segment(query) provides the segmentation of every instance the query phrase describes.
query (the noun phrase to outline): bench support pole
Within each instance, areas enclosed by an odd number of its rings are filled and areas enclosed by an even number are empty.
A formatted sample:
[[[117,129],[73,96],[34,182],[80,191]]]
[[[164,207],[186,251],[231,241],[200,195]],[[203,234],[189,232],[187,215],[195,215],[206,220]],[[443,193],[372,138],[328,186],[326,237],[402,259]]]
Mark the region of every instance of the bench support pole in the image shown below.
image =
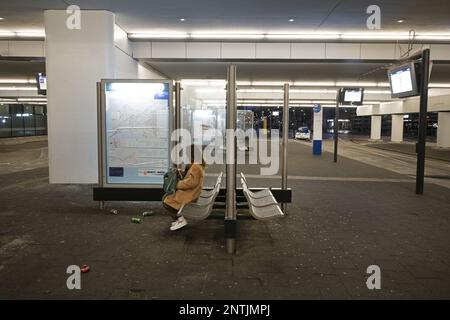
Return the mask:
[[[418,141],[416,145],[417,158],[416,177],[416,194],[422,195],[424,191],[425,158],[426,145],[427,123],[428,94],[428,88],[430,65],[430,49],[424,49],[421,54],[421,71],[420,92],[419,127],[418,137]]]
[[[225,229],[225,233],[226,245],[227,253],[232,254],[236,253],[236,246],[237,226],[237,220],[225,220],[224,229]]]
[[[175,114],[173,125],[174,130],[181,129],[181,83],[176,81],[175,86],[175,109],[174,116]],[[178,152],[176,155],[175,164],[178,169],[179,167],[179,162],[180,164]],[[180,143],[179,138],[178,139],[172,147],[179,144]]]
[[[235,232],[231,232],[227,228],[232,228],[236,229],[236,220],[237,216],[236,205],[236,174],[235,157],[236,149],[234,132],[236,127],[236,115],[237,111],[236,98],[236,65],[229,65],[227,71],[227,95],[226,126],[227,130],[226,137],[226,187],[227,191],[226,198],[226,210],[225,233],[227,252],[231,254],[235,253],[236,249],[236,239]]]
[[[333,127],[334,147],[334,162],[337,163],[338,157],[338,140],[339,120],[339,109],[340,105],[341,89],[338,89],[336,99],[335,115]]]
[[[285,190],[287,189],[287,148],[288,144],[289,126],[289,84],[285,82],[284,87],[284,95],[283,118],[282,146],[283,147],[282,154],[282,189]],[[282,210],[285,214],[286,208],[286,203],[282,203]]]

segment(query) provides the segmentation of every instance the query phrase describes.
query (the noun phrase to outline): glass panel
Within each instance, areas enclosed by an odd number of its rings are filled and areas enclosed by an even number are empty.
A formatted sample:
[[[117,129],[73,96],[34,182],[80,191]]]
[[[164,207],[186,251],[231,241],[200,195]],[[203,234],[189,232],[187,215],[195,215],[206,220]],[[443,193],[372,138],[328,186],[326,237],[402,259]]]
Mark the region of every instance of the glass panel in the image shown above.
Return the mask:
[[[237,121],[236,128],[241,131],[245,133],[245,140],[241,141],[241,139],[237,139],[238,146],[237,146],[240,150],[244,149],[249,150],[249,139],[253,139],[257,137],[254,134],[254,112],[251,110],[237,110]]]
[[[182,81],[181,102],[182,112],[182,128],[189,130],[193,139],[194,144],[204,146],[208,145],[215,140],[215,134],[213,129],[217,129],[225,138],[226,122],[226,93],[225,89],[226,85],[226,80],[190,80],[186,81]],[[199,134],[194,135],[194,131],[198,131]]]
[[[34,107],[35,113],[35,115],[44,115],[44,106],[42,105],[37,105]]]
[[[12,118],[11,120],[12,124],[12,136],[15,137],[20,136],[24,136],[24,120],[22,116],[23,114],[23,105],[10,105],[10,109]]]
[[[225,154],[226,114],[226,80],[183,80],[181,83],[182,87],[181,96],[181,106],[182,110],[181,115],[182,128],[190,131],[193,143],[201,147],[206,153],[202,155],[207,163],[208,171],[217,172],[225,172]],[[212,184],[213,180],[207,182]],[[208,150],[204,149],[208,146]]]
[[[9,116],[10,112],[9,114],[9,105],[5,104],[1,104],[3,105],[0,105],[0,115],[5,116]]]
[[[24,107],[24,111],[22,115],[24,124],[24,135],[27,136],[31,136],[36,135],[35,125],[34,110],[33,106],[31,105],[25,105]]]
[[[106,113],[105,117],[106,123],[106,171],[107,183],[122,184],[162,184],[164,175],[169,166],[169,149],[170,109],[171,95],[169,83],[131,82],[114,82],[106,84],[105,93]]]
[[[11,119],[9,111],[9,105],[0,105],[0,137],[11,137]]]

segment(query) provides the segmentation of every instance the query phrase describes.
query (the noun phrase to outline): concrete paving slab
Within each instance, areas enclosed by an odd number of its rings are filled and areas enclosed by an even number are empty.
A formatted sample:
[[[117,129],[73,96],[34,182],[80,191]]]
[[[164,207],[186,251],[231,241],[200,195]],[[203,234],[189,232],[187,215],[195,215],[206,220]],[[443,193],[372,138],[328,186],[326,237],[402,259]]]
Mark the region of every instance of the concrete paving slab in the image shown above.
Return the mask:
[[[293,203],[288,205],[288,215],[283,219],[265,222],[240,219],[237,255],[226,255],[223,236],[223,221],[215,219],[190,223],[185,229],[175,233],[168,230],[170,222],[160,203],[108,202],[105,210],[101,212],[92,200],[91,186],[69,185],[49,185],[47,180],[48,170],[43,168],[0,175],[1,201],[0,218],[0,299],[288,299],[450,299],[450,256],[448,248],[450,233],[450,190],[435,184],[426,184],[425,195],[414,195],[414,184],[407,182],[393,182],[388,179],[405,179],[403,175],[363,164],[359,173],[353,173],[353,177],[373,177],[381,180],[315,180],[292,179],[288,184],[293,190]],[[66,268],[71,264],[91,266],[91,272],[82,275],[82,290],[68,290]],[[365,283],[367,279],[366,269],[370,265],[379,265],[381,269],[382,290],[368,290]],[[154,210],[154,215],[142,219],[141,225],[131,223],[131,217],[140,215],[143,210]],[[273,179],[251,178],[249,184],[271,184]],[[327,169],[321,173],[317,165],[317,171],[309,174],[327,178]],[[299,169],[293,173],[307,176],[308,172]],[[119,209],[118,215],[109,214],[111,208]]]

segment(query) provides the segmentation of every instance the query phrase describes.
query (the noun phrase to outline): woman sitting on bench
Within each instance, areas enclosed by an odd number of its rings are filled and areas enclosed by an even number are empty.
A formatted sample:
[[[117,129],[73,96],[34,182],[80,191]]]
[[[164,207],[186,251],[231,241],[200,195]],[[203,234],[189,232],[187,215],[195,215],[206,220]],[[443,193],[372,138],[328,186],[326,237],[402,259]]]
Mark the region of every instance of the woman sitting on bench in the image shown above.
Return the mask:
[[[174,220],[171,225],[170,230],[173,231],[183,228],[187,225],[187,221],[183,216],[177,217],[180,208],[190,203],[197,201],[202,190],[205,164],[200,150],[192,144],[190,148],[190,164],[186,166],[184,178],[177,183],[176,192],[167,196],[163,200],[163,205],[167,212],[172,216]]]

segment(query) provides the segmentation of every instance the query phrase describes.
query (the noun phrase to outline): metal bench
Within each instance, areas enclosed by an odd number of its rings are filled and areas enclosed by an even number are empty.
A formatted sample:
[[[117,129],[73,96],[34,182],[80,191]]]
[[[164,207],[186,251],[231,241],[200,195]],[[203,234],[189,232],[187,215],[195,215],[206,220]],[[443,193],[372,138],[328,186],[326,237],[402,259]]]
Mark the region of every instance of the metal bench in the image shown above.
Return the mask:
[[[248,195],[248,196],[251,200],[252,204],[257,207],[264,207],[269,205],[278,204],[276,200],[270,191],[268,189],[269,193],[264,197],[254,197],[253,198],[252,193],[249,189],[247,184],[245,180],[241,179],[244,195]],[[267,190],[262,190],[262,191],[266,191]]]
[[[209,217],[213,209],[214,203],[217,196],[219,192],[220,187],[220,183],[216,184],[209,197],[205,197],[199,198],[196,202],[192,203],[182,206],[178,212],[177,216],[183,216],[188,219],[197,220],[203,220]]]
[[[216,186],[221,184],[221,181],[223,176],[223,172],[222,171],[219,175],[213,188],[208,190],[203,189],[199,197],[202,198],[209,198],[214,192],[214,190]]]
[[[278,205],[273,205],[262,207],[256,207],[249,203],[249,210],[251,214],[255,219],[260,220],[268,220],[284,216],[284,214]]]
[[[271,189],[264,189],[259,191],[253,192],[250,190],[248,190],[248,195],[253,198],[255,199],[267,197],[273,197],[272,192],[269,190]],[[248,187],[248,184],[246,178],[242,172],[240,173],[242,185],[243,184],[245,183]]]
[[[261,198],[252,198],[249,193],[249,189],[245,180],[241,179],[243,187],[243,193],[247,200],[250,214],[257,220],[267,220],[285,216],[284,215],[278,204],[272,194],[268,196]]]

